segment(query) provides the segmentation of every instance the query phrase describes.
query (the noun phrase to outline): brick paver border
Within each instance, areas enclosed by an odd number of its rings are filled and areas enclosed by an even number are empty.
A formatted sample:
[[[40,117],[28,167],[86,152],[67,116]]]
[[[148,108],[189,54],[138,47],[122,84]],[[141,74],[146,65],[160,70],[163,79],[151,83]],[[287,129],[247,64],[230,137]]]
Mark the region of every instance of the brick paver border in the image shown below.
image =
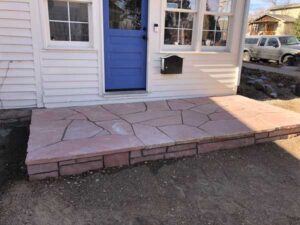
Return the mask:
[[[249,146],[261,143],[271,142],[277,140],[294,138],[300,135],[300,128],[293,128],[291,129],[281,129],[274,131],[253,134],[246,136],[240,136],[228,138],[207,140],[202,142],[182,144],[150,149],[142,149],[134,151],[129,151],[107,155],[101,155],[89,158],[80,158],[72,160],[50,163],[34,165],[28,165],[29,180],[38,180],[48,178],[57,178],[61,176],[81,174],[85,172],[99,170],[105,168],[129,166],[149,161],[164,160],[196,156],[197,154],[201,154],[216,151],[236,148]]]

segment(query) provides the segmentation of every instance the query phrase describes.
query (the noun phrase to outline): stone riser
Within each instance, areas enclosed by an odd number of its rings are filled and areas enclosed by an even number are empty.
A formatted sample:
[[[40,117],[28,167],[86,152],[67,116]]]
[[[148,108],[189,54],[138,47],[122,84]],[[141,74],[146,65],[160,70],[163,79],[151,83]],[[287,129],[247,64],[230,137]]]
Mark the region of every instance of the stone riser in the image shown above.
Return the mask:
[[[77,159],[36,165],[28,165],[29,180],[39,180],[47,178],[57,178],[61,176],[76,175],[86,172],[106,168],[129,166],[148,161],[165,160],[178,158],[189,157],[213,151],[223,150],[249,146],[261,143],[271,142],[278,140],[294,138],[300,135],[300,131],[298,127],[295,129],[285,129],[276,131],[261,133],[249,136],[239,137],[227,139],[186,144],[150,149],[144,149],[135,151],[131,151],[109,155],[103,155],[94,157]]]

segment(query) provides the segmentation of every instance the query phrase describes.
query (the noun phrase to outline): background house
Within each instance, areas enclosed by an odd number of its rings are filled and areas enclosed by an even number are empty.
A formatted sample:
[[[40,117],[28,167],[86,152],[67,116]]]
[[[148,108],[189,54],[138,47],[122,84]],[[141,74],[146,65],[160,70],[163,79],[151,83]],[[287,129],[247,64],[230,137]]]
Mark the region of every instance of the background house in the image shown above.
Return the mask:
[[[272,8],[266,13],[255,19],[249,22],[248,33],[251,35],[294,35],[295,33],[294,27],[296,19],[300,16],[300,4],[290,4],[288,5],[276,6]]]

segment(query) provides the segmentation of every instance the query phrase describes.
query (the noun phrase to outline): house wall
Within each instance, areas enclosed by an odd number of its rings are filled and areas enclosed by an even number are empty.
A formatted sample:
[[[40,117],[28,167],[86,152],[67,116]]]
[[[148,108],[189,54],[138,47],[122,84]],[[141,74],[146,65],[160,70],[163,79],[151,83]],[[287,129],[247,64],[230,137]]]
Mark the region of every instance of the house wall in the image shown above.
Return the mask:
[[[12,59],[20,61],[11,65],[11,84],[6,83],[6,87],[2,89],[1,97],[6,103],[5,108],[26,107],[57,107],[81,105],[88,105],[119,102],[128,102],[187,97],[227,95],[235,94],[239,82],[240,48],[245,3],[249,0],[238,0],[234,12],[233,28],[230,38],[231,42],[230,51],[226,52],[172,52],[184,58],[183,75],[160,75],[160,57],[173,53],[163,49],[161,44],[163,36],[161,32],[156,33],[152,30],[154,23],[158,23],[161,28],[163,24],[162,11],[162,0],[149,0],[148,56],[147,61],[147,92],[142,94],[110,95],[104,93],[104,72],[102,15],[95,12],[102,12],[102,0],[92,0],[92,7],[93,47],[82,49],[55,47],[50,47],[47,42],[47,34],[44,29],[48,22],[45,17],[43,1],[26,0],[0,1],[0,9],[3,8],[6,14],[12,18],[9,24],[12,28],[11,35],[1,40],[5,46],[0,50],[11,51]],[[7,62],[10,58],[1,53],[0,76],[6,73]],[[8,24],[0,18],[0,34],[8,35],[2,26]],[[16,37],[16,44],[12,49],[9,42],[13,41],[11,37]],[[14,20],[23,15],[19,23]],[[10,11],[3,7],[10,7]]]
[[[284,32],[285,34],[294,35],[296,34],[295,28],[295,24],[290,22],[289,23],[285,23],[284,30]]]
[[[12,108],[33,107],[37,107],[37,83],[35,65],[34,56],[33,38],[31,14],[31,5],[29,0],[1,0],[0,3],[0,108]]]
[[[276,35],[294,35],[295,33],[295,24],[291,22],[289,22],[279,21],[278,24],[275,34]]]
[[[286,15],[290,16],[294,18],[298,18],[298,17],[300,14],[300,7],[296,8],[282,9],[275,10],[271,10],[272,13],[279,15]]]
[[[278,25],[276,30],[275,35],[284,35],[285,33],[286,26],[285,28],[286,24],[282,21],[278,21]]]
[[[237,1],[233,24],[233,28],[232,35],[231,52],[212,52],[190,53],[179,53],[178,55],[184,58],[183,74],[170,76],[160,74],[160,58],[171,52],[164,53],[161,46],[163,35],[160,33],[150,33],[149,43],[150,67],[149,73],[150,73],[149,89],[151,90],[151,96],[157,97],[162,96],[166,97],[195,95],[200,96],[223,95],[235,94],[236,92],[238,71],[239,53],[239,46],[238,44],[241,40],[242,33],[241,32],[242,27],[243,9],[245,1]],[[150,12],[151,10],[150,25],[158,22],[161,26],[164,18],[162,18],[162,11],[160,8],[162,1],[161,0],[159,5],[157,2],[150,1]]]

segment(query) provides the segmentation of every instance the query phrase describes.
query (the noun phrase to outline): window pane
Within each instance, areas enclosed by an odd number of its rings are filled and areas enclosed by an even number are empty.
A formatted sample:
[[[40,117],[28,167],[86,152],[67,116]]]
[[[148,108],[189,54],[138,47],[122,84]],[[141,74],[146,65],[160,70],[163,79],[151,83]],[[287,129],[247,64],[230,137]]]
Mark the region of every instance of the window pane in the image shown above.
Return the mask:
[[[194,14],[192,13],[180,13],[181,22],[180,23],[180,28],[185,28],[192,29],[193,27],[193,22]]]
[[[267,39],[266,38],[262,38],[260,42],[259,46],[264,46],[266,42]]]
[[[216,32],[215,39],[215,46],[226,46],[227,42],[227,33],[225,32]]]
[[[176,29],[165,29],[165,34],[164,43],[170,45],[191,45],[192,43],[192,30]]]
[[[196,0],[167,0],[167,8],[175,8],[190,9],[195,10],[196,8]]]
[[[215,16],[211,15],[206,15],[204,18],[204,22],[203,29],[206,30],[215,30],[216,28],[216,22],[217,22],[215,18]]]
[[[165,29],[165,35],[164,42],[165,44],[174,45],[179,45],[178,38],[178,29]]]
[[[231,12],[231,8],[232,0],[208,0],[207,3],[207,11],[214,12],[224,12],[228,13]]]
[[[59,20],[68,21],[68,11],[67,2],[62,1],[48,0],[48,4],[49,18],[51,20]]]
[[[71,28],[71,40],[73,41],[77,41],[88,42],[89,40],[89,31],[88,24],[72,23],[70,24]]]
[[[88,4],[84,3],[78,3],[70,2],[70,19],[71,21],[88,22]]]
[[[213,31],[205,31],[203,32],[202,41],[202,45],[205,46],[214,46],[215,34],[215,32]]]
[[[68,23],[60,22],[50,22],[50,39],[54,41],[69,41],[69,25]]]
[[[181,8],[181,0],[167,0],[167,8]]]
[[[192,30],[185,30],[181,29],[179,33],[179,45],[191,45],[192,43]]]
[[[271,47],[279,46],[279,44],[276,38],[270,38],[267,44],[267,46],[273,46]]]
[[[205,46],[226,46],[227,44],[227,32],[211,31],[204,31],[203,34],[202,45]]]
[[[196,10],[196,0],[183,0],[182,3],[182,8],[185,9],[189,9]]]
[[[118,29],[139,30],[141,29],[141,9],[142,5],[141,0],[109,0],[109,10],[110,28]]]
[[[227,16],[223,17],[218,17],[217,20],[217,28],[220,28],[220,30],[225,31],[229,30],[228,29],[229,23],[229,17],[225,17]]]
[[[179,13],[177,12],[166,12],[165,25],[165,27],[172,28],[178,28],[179,26]]]
[[[257,38],[246,38],[245,40],[245,44],[257,44],[259,39]]]
[[[217,30],[223,31],[227,31],[228,29],[229,21],[229,17],[227,16],[222,17],[218,16],[206,15],[204,18],[204,24],[203,29],[206,30],[214,30],[219,31]]]

